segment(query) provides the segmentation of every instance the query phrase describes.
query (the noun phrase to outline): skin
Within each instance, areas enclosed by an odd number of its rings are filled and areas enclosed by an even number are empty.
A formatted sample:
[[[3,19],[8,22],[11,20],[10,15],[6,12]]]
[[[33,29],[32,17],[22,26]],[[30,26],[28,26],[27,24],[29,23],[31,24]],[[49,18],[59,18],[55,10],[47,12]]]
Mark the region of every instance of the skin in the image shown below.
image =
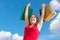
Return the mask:
[[[42,27],[44,17],[45,11],[45,4],[42,4],[42,11],[41,12],[42,14],[38,23],[37,22],[37,27],[40,32]],[[30,7],[31,3],[27,3],[29,4],[26,6],[25,15],[26,26],[27,25],[29,24],[28,15],[28,8]],[[30,18],[30,23],[31,23],[30,27],[31,27],[36,24],[36,20],[37,20],[35,15],[32,15]]]
[[[35,15],[33,14],[30,18],[30,22],[31,26],[29,27],[31,27],[36,24],[37,19]]]
[[[37,20],[35,15],[33,15],[30,17],[30,21],[31,25],[36,23]]]

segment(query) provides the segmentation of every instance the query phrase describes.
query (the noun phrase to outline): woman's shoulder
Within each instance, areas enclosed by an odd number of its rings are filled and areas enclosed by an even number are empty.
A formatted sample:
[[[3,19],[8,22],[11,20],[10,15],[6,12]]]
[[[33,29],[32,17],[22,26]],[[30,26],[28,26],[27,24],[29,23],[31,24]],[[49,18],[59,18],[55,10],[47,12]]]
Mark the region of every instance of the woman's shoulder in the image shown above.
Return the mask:
[[[28,23],[26,26],[30,26]]]
[[[30,26],[28,23],[25,27],[26,28]]]

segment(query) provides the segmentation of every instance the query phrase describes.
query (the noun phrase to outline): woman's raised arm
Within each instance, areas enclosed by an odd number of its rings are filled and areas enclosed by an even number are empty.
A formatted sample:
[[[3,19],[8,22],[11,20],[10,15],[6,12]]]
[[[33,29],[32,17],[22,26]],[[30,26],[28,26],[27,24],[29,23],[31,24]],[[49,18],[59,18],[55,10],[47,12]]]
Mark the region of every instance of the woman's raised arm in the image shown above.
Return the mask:
[[[45,11],[45,4],[42,4],[42,8],[41,13],[42,14],[40,18],[39,22],[37,26],[38,26],[38,30],[40,31],[42,27],[44,17]]]
[[[29,4],[26,6],[25,15],[26,26],[27,25],[29,24],[28,15],[28,8],[30,7],[31,3],[27,3]]]

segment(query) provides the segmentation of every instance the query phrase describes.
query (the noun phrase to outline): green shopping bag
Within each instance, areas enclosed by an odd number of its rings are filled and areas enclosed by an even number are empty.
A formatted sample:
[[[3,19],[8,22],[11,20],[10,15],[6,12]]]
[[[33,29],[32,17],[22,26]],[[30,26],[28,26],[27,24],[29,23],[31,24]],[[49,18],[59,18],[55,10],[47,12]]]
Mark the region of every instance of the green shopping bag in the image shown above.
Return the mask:
[[[25,20],[24,17],[26,8],[26,7],[22,9],[24,9],[21,16],[20,15],[20,20]],[[28,20],[32,14],[32,8],[29,7],[28,12]]]

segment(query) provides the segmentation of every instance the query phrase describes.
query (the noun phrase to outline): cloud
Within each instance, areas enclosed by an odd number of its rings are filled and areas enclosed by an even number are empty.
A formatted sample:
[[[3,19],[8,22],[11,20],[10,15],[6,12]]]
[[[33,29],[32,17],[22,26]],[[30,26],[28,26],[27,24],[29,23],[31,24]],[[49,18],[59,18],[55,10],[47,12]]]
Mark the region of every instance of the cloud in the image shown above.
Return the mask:
[[[58,16],[51,22],[50,27],[51,28],[49,28],[51,32],[56,33],[60,33],[60,12],[56,15]],[[55,11],[60,11],[60,2],[59,0],[51,0],[49,4],[50,4],[50,6],[55,10],[53,11],[57,10]]]
[[[23,36],[19,36],[18,34],[13,34],[10,32],[4,31],[0,31],[0,40],[23,40]]]
[[[54,33],[60,33],[60,13],[59,13],[55,20],[51,22],[50,27],[49,29]]]
[[[23,40],[23,36],[19,36],[18,34],[14,34],[12,38],[14,40]]]
[[[10,39],[10,38],[12,34],[10,32],[2,31],[0,33],[0,40],[3,40]]]
[[[49,4],[50,4],[51,7],[55,10],[60,10],[60,4],[59,0],[51,0]]]

